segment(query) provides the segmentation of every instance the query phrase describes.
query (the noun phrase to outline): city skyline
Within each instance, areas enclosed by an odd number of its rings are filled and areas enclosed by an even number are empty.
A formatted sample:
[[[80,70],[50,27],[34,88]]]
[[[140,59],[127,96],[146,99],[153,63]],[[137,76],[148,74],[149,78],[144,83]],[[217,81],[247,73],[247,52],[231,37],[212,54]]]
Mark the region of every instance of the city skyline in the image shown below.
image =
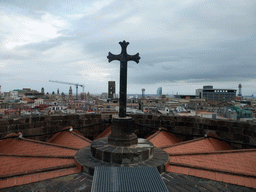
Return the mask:
[[[68,95],[70,90],[70,88],[71,86],[74,90],[72,94],[73,95],[75,95],[76,94],[74,85],[68,85],[68,90],[60,90],[58,85],[56,90],[46,91],[43,92],[46,94],[52,94],[54,91],[54,94],[57,94],[58,90],[60,95],[63,91],[63,93]],[[186,92],[185,93],[181,92],[174,92],[176,91],[165,93],[163,91],[163,95],[197,95],[196,92],[196,90],[197,89],[202,89],[203,87],[204,86],[213,86],[209,84],[206,85],[206,84],[199,88],[195,88],[194,93],[190,93]],[[21,90],[25,88],[26,89],[37,90],[35,91],[41,92],[41,89],[43,88],[45,90],[45,87],[40,87],[42,88],[40,89],[36,89],[29,87],[21,87],[23,88],[18,88],[11,90],[5,91],[1,91],[1,93],[6,92]],[[93,95],[100,95],[106,93],[108,93],[108,89],[107,91],[103,91],[98,93],[93,93],[89,91],[84,91],[85,93],[89,93],[88,92]],[[226,88],[218,87],[215,89],[235,89],[237,93],[237,96],[240,96],[238,95],[239,91],[239,88],[232,88],[228,87]],[[142,95],[142,90],[140,93],[136,93],[130,92],[126,93],[129,95]],[[147,93],[145,92],[146,90],[144,89],[144,94],[147,95],[159,95],[156,93]],[[250,96],[254,95],[255,97],[255,92],[251,94],[247,95],[243,94],[243,90],[242,92],[242,96]],[[79,94],[83,93],[82,88],[79,87],[78,90],[78,94]],[[119,94],[119,90],[120,89],[116,87],[117,91],[118,90],[115,94],[117,97]],[[156,91],[158,91],[159,88],[155,90]],[[160,88],[162,88],[161,86]]]
[[[201,88],[205,85],[212,85],[216,88],[238,90],[238,84],[242,84],[242,95],[251,95],[256,93],[255,66],[256,41],[255,30],[256,16],[255,11],[256,1],[184,1],[180,2],[174,1],[163,2],[145,1],[135,1],[129,2],[109,0],[99,1],[74,1],[72,5],[65,1],[35,1],[30,0],[21,3],[13,0],[1,1],[0,32],[1,36],[0,41],[1,50],[0,57],[0,83],[3,92],[26,87],[38,90],[44,87],[46,92],[51,93],[59,88],[61,92],[68,92],[69,86],[48,82],[52,80],[71,82],[85,85],[85,92],[99,94],[107,91],[108,87],[107,81],[116,81],[116,93],[119,94],[119,62],[108,63],[106,56],[110,50],[114,54],[120,54],[119,42],[125,40],[131,43],[128,48],[129,55],[140,53],[141,59],[139,64],[133,63],[128,63],[128,81],[127,94],[141,94],[141,89],[145,87],[145,94],[154,94],[159,86],[163,88],[163,94],[195,94],[195,90]],[[79,87],[79,93],[83,90]]]

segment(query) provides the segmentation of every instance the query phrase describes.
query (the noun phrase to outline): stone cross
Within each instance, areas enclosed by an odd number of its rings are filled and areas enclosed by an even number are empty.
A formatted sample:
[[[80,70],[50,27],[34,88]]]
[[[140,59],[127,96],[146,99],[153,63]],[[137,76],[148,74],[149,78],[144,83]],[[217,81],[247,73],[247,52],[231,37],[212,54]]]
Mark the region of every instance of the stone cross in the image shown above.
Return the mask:
[[[126,50],[129,43],[129,42],[124,41],[118,43],[120,44],[122,49],[120,54],[119,55],[115,55],[110,52],[109,51],[109,55],[107,57],[109,62],[116,60],[120,61],[120,90],[119,109],[119,117],[126,117],[126,107],[127,89],[127,61],[134,61],[137,63],[139,63],[140,58],[138,53],[134,55],[128,55]]]

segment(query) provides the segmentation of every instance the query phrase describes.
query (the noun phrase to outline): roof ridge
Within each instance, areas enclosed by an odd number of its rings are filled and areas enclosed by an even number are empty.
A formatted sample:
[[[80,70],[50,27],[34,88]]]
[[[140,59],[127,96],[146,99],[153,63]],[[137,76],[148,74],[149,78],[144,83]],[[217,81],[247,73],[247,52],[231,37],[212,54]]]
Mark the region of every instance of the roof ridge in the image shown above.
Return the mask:
[[[70,133],[80,138],[81,139],[90,143],[93,142],[91,140],[83,136],[82,136],[79,134],[73,131],[71,132]]]
[[[99,136],[104,135],[109,131],[108,129],[110,129],[111,132],[112,129],[110,125],[107,129],[106,129],[93,140],[96,140],[100,138],[103,138]]]
[[[11,174],[0,175],[0,179],[4,179],[12,177],[21,176],[32,174],[45,172],[57,170],[61,169],[68,168],[76,167],[76,164],[74,163],[70,163],[70,164],[58,166],[45,168],[38,169],[27,171]]]
[[[224,170],[213,168],[208,168],[200,166],[192,165],[181,163],[174,163],[170,162],[169,165],[176,166],[185,167],[189,168],[198,169],[210,171],[222,173],[227,174],[231,174],[241,176],[252,177],[256,177],[256,174],[251,174],[239,172],[233,171]]]
[[[58,136],[64,133],[64,131],[67,131],[65,130],[64,130],[62,131],[61,131],[57,133],[54,135],[52,135],[54,136],[50,138],[47,142],[50,143],[54,141]]]
[[[153,134],[147,138],[148,141],[155,137],[162,132],[158,130],[159,131],[157,131]]]
[[[168,153],[169,156],[182,156],[187,155],[185,156],[190,155],[204,155],[219,154],[235,153],[244,152],[253,152],[255,151],[256,153],[256,149],[240,149],[236,150],[226,150],[214,151],[200,152],[196,152],[180,153]]]
[[[33,143],[37,143],[45,145],[49,145],[53,147],[59,147],[67,149],[75,150],[79,150],[76,148],[68,147],[61,145],[53,143],[46,142],[34,140],[25,138],[21,137],[23,138],[20,138],[21,140]]]
[[[168,145],[161,147],[160,148],[162,149],[171,147],[175,147],[176,146],[185,144],[194,142],[205,139],[205,137],[201,137],[199,138],[186,141],[179,142],[174,144]]]
[[[164,131],[164,135],[169,139],[172,140],[173,139],[178,140],[178,143],[181,142],[173,133],[168,132]]]
[[[68,156],[52,155],[43,155],[45,156],[41,155],[34,155],[18,154],[12,154],[0,153],[0,156],[4,156],[17,157],[25,157],[40,158],[62,158],[60,159],[64,158],[68,159],[72,159],[75,157],[73,156]]]
[[[208,140],[209,138],[209,142],[214,148],[214,149],[218,150],[218,147],[217,146],[213,144],[213,140],[212,139],[216,140],[221,143],[223,142],[227,145],[232,149],[232,147],[226,142],[222,140],[214,139],[216,138],[209,137]]]

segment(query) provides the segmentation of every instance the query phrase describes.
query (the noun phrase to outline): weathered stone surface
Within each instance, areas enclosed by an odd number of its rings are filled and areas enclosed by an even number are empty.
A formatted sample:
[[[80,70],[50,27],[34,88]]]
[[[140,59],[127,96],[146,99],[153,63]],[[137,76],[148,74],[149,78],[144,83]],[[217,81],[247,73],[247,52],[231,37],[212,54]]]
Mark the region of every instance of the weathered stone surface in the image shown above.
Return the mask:
[[[152,143],[147,140],[143,139],[138,139],[138,144],[126,147],[127,146],[116,146],[109,144],[107,138],[103,138],[96,140],[91,143],[91,153],[94,158],[101,160],[105,162],[121,164],[130,164],[139,163],[147,160],[153,157],[153,153],[154,147]]]
[[[182,191],[186,192],[191,191],[200,191],[204,192],[213,191],[223,191],[242,192],[240,191],[247,192],[252,192],[256,190],[244,187],[216,181],[185,175],[175,173],[165,172],[161,176],[169,191],[172,192],[177,192]],[[93,179],[94,178],[90,175],[83,172],[67,176],[42,181],[25,185],[5,189],[2,191],[11,192],[15,191],[20,192],[27,191],[25,192],[44,191],[48,192],[71,191],[79,191],[90,192],[92,184]]]
[[[25,135],[37,133],[35,134],[42,134],[50,132],[57,131],[61,130],[67,126],[80,127],[91,124],[93,123],[91,122],[98,123],[102,121],[100,117],[100,115],[95,115],[93,120],[90,114],[86,115],[81,115],[85,118],[84,122],[79,122],[79,119],[81,119],[79,115],[51,116],[46,116],[27,118],[21,118],[13,120],[10,120],[0,119],[1,134],[0,137],[1,138],[5,136],[10,133],[15,132],[13,133],[22,132],[24,136]],[[91,139],[95,137],[107,128],[108,124],[102,124],[104,125],[97,126],[97,128],[93,127],[89,129],[84,129],[84,131],[80,131],[86,136]],[[47,135],[38,137],[36,138],[42,141],[47,141],[51,136],[52,138],[52,134]],[[20,121],[20,124],[16,123]]]
[[[112,131],[109,137],[108,138],[108,143],[112,145],[119,146],[129,146],[134,145],[138,143],[138,139],[136,135],[132,132],[134,131],[133,124],[133,119],[130,117],[125,117],[123,118],[117,117],[113,119],[111,127]]]
[[[91,151],[90,146],[84,148],[79,150],[76,154],[75,157],[76,162],[81,165],[83,171],[91,175],[93,175],[94,171],[94,168],[100,166],[114,166],[121,167],[125,166],[130,167],[140,167],[144,166],[157,167],[158,171],[161,173],[165,171],[165,165],[168,163],[169,159],[169,155],[163,150],[159,148],[155,147],[154,147],[153,151],[152,158],[149,159],[145,161],[141,161],[142,156],[135,157],[134,155],[133,163],[132,164],[128,163],[129,160],[125,158],[124,159],[122,155],[121,157],[114,157],[116,161],[111,163],[107,162],[104,162],[93,157]],[[119,155],[121,153],[122,149],[119,148],[118,150]],[[124,160],[122,164],[120,164],[122,156],[123,161]],[[139,162],[135,163],[137,159],[138,161]]]
[[[251,123],[231,121],[221,120],[217,121],[212,119],[205,119],[197,117],[188,117],[184,118],[186,121],[184,126],[177,126],[176,119],[177,121],[177,117],[167,116],[163,118],[158,115],[130,115],[136,123],[141,124],[146,124],[146,120],[149,123],[148,126],[155,127],[163,127],[164,124],[168,130],[179,132],[177,133],[196,134],[198,133],[203,134],[210,132],[215,133],[222,138],[234,141],[242,142],[244,141],[243,137],[241,138],[233,135],[237,134],[250,137],[250,144],[256,144],[254,139],[251,139],[256,137],[256,124]],[[5,119],[0,119],[1,138],[12,132],[16,133],[20,131],[24,135],[28,133],[27,129],[41,129],[40,134],[54,131],[61,130],[67,126],[80,127],[92,124],[101,122],[100,115],[94,115],[88,114],[84,115],[80,115],[85,118],[83,122],[79,114],[77,117],[78,119],[74,121],[69,121],[73,119],[73,115],[57,116],[42,116],[37,118],[37,122],[32,123],[31,118],[20,118],[19,120],[22,124],[14,124],[14,120],[10,121]],[[110,125],[108,124],[104,124],[102,125],[78,130],[82,133],[82,134],[91,139],[93,139],[96,137]],[[138,126],[135,126],[136,130],[136,134],[138,134],[143,137],[149,134],[150,130],[146,128]],[[37,137],[43,141],[47,141],[52,135],[45,136]],[[231,144],[234,149],[241,148],[242,145]],[[183,141],[187,137],[179,136],[177,135],[179,139]],[[189,122],[193,122],[193,126],[186,124]],[[199,129],[199,131],[195,131],[195,128]],[[217,127],[210,127],[215,126]]]

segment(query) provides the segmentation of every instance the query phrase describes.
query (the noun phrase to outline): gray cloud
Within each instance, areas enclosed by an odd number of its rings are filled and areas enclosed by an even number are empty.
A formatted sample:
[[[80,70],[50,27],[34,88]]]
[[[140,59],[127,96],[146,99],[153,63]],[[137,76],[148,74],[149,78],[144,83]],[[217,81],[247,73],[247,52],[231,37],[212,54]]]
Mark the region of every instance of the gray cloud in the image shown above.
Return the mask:
[[[30,0],[23,1],[15,0],[1,0],[0,4],[8,6],[15,6],[23,8],[27,8],[36,10],[40,10],[44,9],[51,4],[52,0],[46,0],[42,1],[38,2],[40,1]]]
[[[83,81],[81,71],[97,73],[97,67],[102,72],[106,68],[105,81],[113,79],[118,80],[119,76],[117,72],[119,68],[118,62],[107,63],[107,56],[109,51],[115,54],[119,54],[121,50],[118,42],[124,40],[129,41],[128,53],[132,55],[139,52],[141,57],[140,63],[128,62],[128,82],[139,87],[146,85],[166,85],[171,82],[178,82],[182,81],[198,83],[227,81],[236,83],[238,81],[250,81],[255,78],[256,31],[256,2],[247,0],[246,3],[242,1],[196,1],[191,3],[172,1],[157,3],[149,1],[126,1],[115,1],[90,14],[83,8],[92,6],[93,1],[78,1],[71,5],[66,1],[45,1],[40,3],[36,1],[26,1],[23,5],[18,1],[1,1],[2,5],[18,7],[29,12],[24,11],[24,15],[40,19],[46,13],[58,16],[69,23],[69,27],[59,31],[63,36],[40,42],[27,44],[17,48],[18,52],[7,51],[0,54],[2,60],[14,60],[13,66],[7,66],[8,73],[13,74],[23,73],[27,75],[42,71],[48,80],[54,74],[56,78],[68,78],[73,82]],[[100,91],[105,86],[103,82],[86,79],[92,84],[91,89]],[[76,13],[82,16],[77,19],[70,19],[69,16]],[[70,52],[62,53],[64,44]],[[83,65],[83,62],[89,62],[96,69],[92,70],[88,63]],[[51,50],[53,52],[45,57],[45,53]],[[33,76],[40,79],[38,74]],[[4,34],[0,41],[4,40]]]

